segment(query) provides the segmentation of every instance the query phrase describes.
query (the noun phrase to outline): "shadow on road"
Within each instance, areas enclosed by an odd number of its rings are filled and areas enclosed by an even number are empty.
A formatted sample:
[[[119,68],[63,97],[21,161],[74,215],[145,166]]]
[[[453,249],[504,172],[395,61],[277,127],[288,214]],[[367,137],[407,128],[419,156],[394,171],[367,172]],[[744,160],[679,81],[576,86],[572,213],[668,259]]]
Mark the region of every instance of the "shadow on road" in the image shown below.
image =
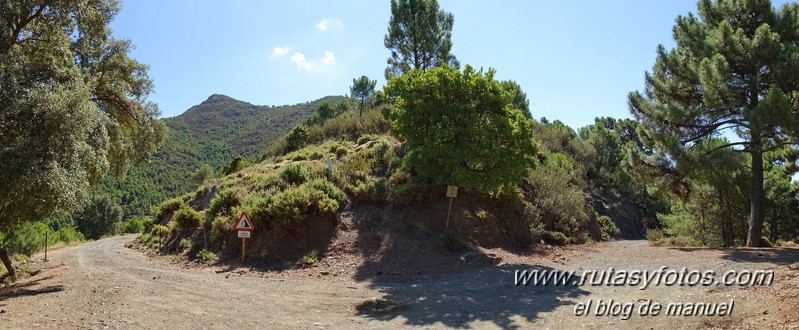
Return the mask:
[[[551,284],[543,285],[515,285],[515,274],[517,270],[525,270],[552,271],[552,268],[526,265],[505,265],[480,268],[469,268],[457,273],[442,275],[419,276],[406,280],[394,280],[390,277],[373,279],[371,287],[385,293],[384,297],[365,301],[355,307],[359,315],[383,321],[388,321],[404,317],[406,325],[421,326],[433,325],[439,323],[449,327],[468,328],[470,322],[481,321],[488,321],[504,329],[520,327],[516,319],[532,322],[542,313],[552,311],[561,306],[574,304],[573,300],[590,293],[570,283],[581,280],[578,276],[572,277],[567,286]]]
[[[34,296],[42,294],[64,291],[63,285],[54,285],[37,288],[32,288],[41,282],[52,278],[55,276],[46,276],[27,282],[14,284],[9,287],[0,290],[0,302],[7,300],[7,299],[24,296]]]
[[[799,262],[799,249],[793,248],[745,248],[735,248],[719,249],[722,253],[721,259],[737,262],[756,263],[768,263],[780,265],[786,265]],[[706,248],[677,248],[677,250],[685,252],[691,252],[703,250],[709,250]]]

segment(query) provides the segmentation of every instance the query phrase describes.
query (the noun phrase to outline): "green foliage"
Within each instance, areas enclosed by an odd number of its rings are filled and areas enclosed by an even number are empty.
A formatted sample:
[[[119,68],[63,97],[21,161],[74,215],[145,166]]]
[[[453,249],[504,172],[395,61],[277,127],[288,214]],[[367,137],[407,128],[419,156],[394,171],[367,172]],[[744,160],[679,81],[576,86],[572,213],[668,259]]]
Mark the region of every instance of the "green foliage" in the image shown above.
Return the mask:
[[[188,239],[184,238],[182,238],[179,242],[178,246],[183,250],[189,249],[191,247],[191,243]]]
[[[533,197],[531,201],[536,207],[535,213],[537,220],[543,222],[547,230],[553,230],[564,233],[570,236],[574,236],[584,229],[584,225],[589,219],[585,196],[583,192],[583,186],[582,178],[575,169],[574,162],[566,155],[559,153],[551,154],[537,169],[533,170],[528,180]]]
[[[511,94],[512,98],[512,103],[513,107],[519,110],[528,118],[532,118],[529,107],[529,102],[527,98],[527,95],[515,81],[508,80],[500,82],[503,89]]]
[[[318,261],[318,252],[317,250],[313,250],[309,252],[309,253],[302,257],[302,264],[306,266],[311,266],[317,263]]]
[[[366,76],[362,76],[357,79],[353,79],[353,84],[350,88],[350,93],[353,98],[360,101],[359,110],[359,116],[363,115],[364,102],[369,99],[369,98],[374,91],[376,84],[376,80],[371,80]]]
[[[793,141],[799,136],[799,123],[795,119],[796,106],[793,98],[799,91],[799,76],[796,64],[799,48],[795,46],[799,41],[797,12],[799,4],[790,4],[776,11],[769,1],[715,2],[708,1],[698,3],[699,15],[678,16],[674,29],[675,48],[669,51],[659,45],[653,72],[646,74],[646,93],[632,92],[629,96],[630,110],[642,124],[643,139],[654,154],[638,156],[638,166],[648,169],[650,176],[679,181],[687,173],[702,168],[704,159],[717,157],[706,145],[714,142],[712,138],[726,132],[735,132],[742,141],[717,147],[721,149],[738,145],[751,156],[749,169],[753,182],[749,189],[751,219],[747,236],[747,246],[759,246],[764,216],[764,154],[782,148],[784,142]],[[707,151],[703,156],[696,150]]]
[[[309,180],[309,171],[307,167],[301,163],[290,163],[292,164],[286,165],[280,173],[280,178],[284,181],[290,184],[297,185],[304,183]]]
[[[135,216],[128,219],[122,223],[121,232],[124,233],[142,233],[145,231],[148,220],[151,227],[153,219],[149,217],[143,217]]]
[[[191,180],[194,187],[198,187],[202,185],[209,179],[213,177],[213,170],[210,165],[205,164],[199,168],[192,176]]]
[[[544,231],[542,238],[547,244],[563,246],[569,244],[570,240],[565,234],[558,231]]]
[[[604,235],[609,238],[617,238],[621,233],[619,229],[610,217],[604,216],[600,216],[596,219]]]
[[[46,235],[48,235],[47,240],[50,246],[59,243],[70,244],[68,243],[83,241],[84,239],[83,235],[70,226],[61,227],[58,231],[54,231],[43,222],[28,222],[19,226],[13,230],[5,233],[0,233],[0,248],[5,249],[12,256],[16,254],[30,256],[35,254],[44,250]],[[15,262],[21,260],[11,260]]]
[[[154,225],[151,230],[151,235],[152,235],[156,237],[161,237],[166,236],[170,234],[170,230],[169,227],[162,225]]]
[[[292,151],[297,150],[303,147],[308,144],[309,140],[309,136],[307,128],[303,125],[298,125],[292,129],[286,137],[287,151]]]
[[[80,208],[91,194],[90,190],[110,171],[122,176],[131,164],[146,161],[164,139],[164,125],[155,119],[159,114],[157,106],[146,99],[153,89],[147,67],[128,56],[133,47],[131,41],[114,39],[108,26],[119,11],[119,4],[113,0],[33,3],[21,1],[3,2],[0,41],[0,152],[0,231],[10,230],[24,223],[44,218],[58,212],[71,212]],[[8,261],[4,260],[10,274],[15,276],[15,271]]]
[[[175,222],[178,229],[183,232],[191,232],[193,231],[202,224],[203,217],[202,214],[189,207],[184,205],[174,213],[173,219],[171,220]]]
[[[122,220],[122,208],[108,197],[94,197],[84,207],[81,213],[76,216],[76,222],[78,230],[88,239],[98,239],[106,235],[115,233]]]
[[[330,218],[334,216],[340,205],[338,201],[323,191],[312,188],[307,185],[290,188],[273,196],[270,201],[266,206],[266,212],[272,220],[272,224],[276,227],[289,228],[297,228],[302,224],[303,220],[311,218]]]
[[[243,169],[251,165],[247,160],[242,157],[235,157],[235,158],[228,163],[228,164],[223,167],[222,171],[222,175],[229,175],[238,172]]]
[[[216,257],[216,254],[206,249],[201,249],[197,254],[197,258],[202,259],[200,260],[206,261],[210,260]]]
[[[505,91],[498,81],[493,79],[494,71],[490,70],[485,74],[467,66],[462,73],[451,67],[438,67],[425,72],[415,70],[392,79],[386,88],[387,93],[397,100],[396,107],[390,114],[393,132],[399,137],[406,140],[406,146],[409,151],[405,159],[409,166],[421,175],[429,177],[439,184],[456,184],[468,189],[477,189],[483,191],[500,191],[504,187],[518,186],[533,166],[537,148],[532,135],[532,121],[524,116],[521,111],[513,107],[511,95]]]
[[[185,204],[182,198],[173,198],[168,200],[167,200],[162,203],[154,208],[153,215],[157,222],[161,223],[165,221],[171,216],[179,209],[185,205]]]
[[[385,73],[387,81],[393,76],[398,76],[415,69],[424,71],[435,67],[448,65],[457,68],[459,64],[455,56],[450,53],[452,46],[451,35],[454,19],[452,14],[439,9],[438,0],[391,0],[391,17],[389,22],[388,31],[384,38],[384,45],[392,52]]]
[[[647,229],[646,232],[646,239],[651,243],[657,242],[663,239],[664,238],[664,234],[663,230],[659,229]]]

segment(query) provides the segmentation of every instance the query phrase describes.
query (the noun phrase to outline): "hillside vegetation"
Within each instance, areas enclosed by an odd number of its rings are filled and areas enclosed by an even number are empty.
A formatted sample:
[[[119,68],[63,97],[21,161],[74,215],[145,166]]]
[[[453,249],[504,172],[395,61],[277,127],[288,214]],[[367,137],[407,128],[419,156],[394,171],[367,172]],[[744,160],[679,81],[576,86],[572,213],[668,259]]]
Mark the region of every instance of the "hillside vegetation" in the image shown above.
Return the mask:
[[[344,98],[337,96],[330,96],[314,101],[288,106],[257,106],[222,95],[214,94],[205,101],[189,109],[179,116],[162,119],[168,128],[166,141],[155,153],[149,163],[133,166],[123,178],[111,174],[105,178],[98,190],[97,194],[110,196],[123,207],[125,217],[148,214],[151,207],[166,199],[181,195],[196,188],[198,184],[192,181],[192,175],[204,165],[208,165],[216,172],[221,172],[224,166],[237,157],[248,159],[258,159],[269,150],[272,144],[288,132],[291,128],[307,119],[322,102],[337,102]]]

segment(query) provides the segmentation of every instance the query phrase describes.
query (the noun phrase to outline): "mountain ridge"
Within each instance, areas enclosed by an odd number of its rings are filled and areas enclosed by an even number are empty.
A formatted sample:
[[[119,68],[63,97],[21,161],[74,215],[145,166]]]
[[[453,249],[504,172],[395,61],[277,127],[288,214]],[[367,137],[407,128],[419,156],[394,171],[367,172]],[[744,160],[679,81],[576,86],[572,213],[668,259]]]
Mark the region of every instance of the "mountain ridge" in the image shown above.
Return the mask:
[[[255,159],[266,153],[273,144],[295,126],[305,121],[325,101],[335,103],[346,98],[342,96],[327,96],[314,100],[293,105],[271,106],[256,105],[221,94],[212,94],[204,101],[189,108],[179,115],[161,119],[168,128],[167,137],[148,163],[132,166],[124,179],[109,174],[95,192],[111,196],[122,206],[126,216],[147,213],[150,207],[166,199],[178,196],[192,190],[191,175],[206,163],[217,171],[236,157]]]

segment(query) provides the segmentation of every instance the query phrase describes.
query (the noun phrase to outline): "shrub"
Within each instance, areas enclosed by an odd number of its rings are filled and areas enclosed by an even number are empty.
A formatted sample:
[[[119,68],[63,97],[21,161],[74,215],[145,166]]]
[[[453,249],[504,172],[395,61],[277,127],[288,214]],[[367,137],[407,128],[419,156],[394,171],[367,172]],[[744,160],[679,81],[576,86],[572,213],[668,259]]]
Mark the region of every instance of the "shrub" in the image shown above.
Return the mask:
[[[459,234],[453,230],[447,230],[442,237],[442,245],[445,250],[453,252],[461,252],[469,250],[469,246],[463,240]]]
[[[609,238],[614,238],[618,237],[621,233],[619,229],[610,217],[606,216],[600,216],[596,219],[603,233]]]
[[[763,247],[772,247],[774,246],[770,240],[767,237],[763,236],[761,238],[761,243]]]
[[[337,157],[337,158],[341,158],[346,155],[348,154],[348,150],[346,147],[340,146],[334,151]]]
[[[237,189],[222,189],[216,197],[211,200],[207,214],[211,216],[211,218],[217,215],[226,214],[230,214],[231,209],[236,206],[240,205],[241,201]]]
[[[184,202],[182,198],[174,198],[170,199],[155,207],[153,214],[157,221],[157,222],[162,223],[170,216],[184,205]]]
[[[300,163],[291,163],[284,167],[280,174],[281,179],[288,183],[298,185],[308,181],[310,175],[308,168],[304,165]]]
[[[206,249],[201,249],[197,254],[197,258],[206,261],[213,259],[216,255],[216,254]]]
[[[122,223],[121,232],[126,234],[133,233],[139,233],[144,232],[145,228],[144,220],[143,218],[136,216],[130,218]]]
[[[51,239],[50,242],[51,246],[54,243],[59,241],[68,244],[72,242],[79,242],[84,240],[84,236],[78,231],[73,227],[69,226],[60,228],[56,233],[55,231],[54,239]]]
[[[545,231],[542,238],[547,244],[563,246],[569,244],[569,239],[566,235],[561,232],[555,231]]]
[[[308,185],[288,189],[273,196],[268,206],[266,206],[266,213],[272,218],[274,226],[287,228],[298,225],[305,219],[311,216],[322,218],[333,216],[338,209],[339,205],[338,201],[330,196],[324,191],[313,188]],[[339,195],[334,192],[333,195]]]
[[[154,225],[150,233],[154,236],[159,237],[167,235],[170,233],[170,229],[168,227],[161,225]]]
[[[652,243],[658,242],[664,238],[664,234],[662,230],[660,229],[647,229],[646,232],[646,237],[649,242]]]
[[[184,206],[174,213],[172,221],[176,222],[177,229],[183,232],[188,232],[192,231],[201,225],[203,217],[201,213],[194,210],[188,206]]]
[[[352,189],[353,199],[360,201],[367,202],[385,202],[387,199],[385,179],[381,178],[376,180],[369,180],[368,182],[359,184]]]
[[[307,184],[308,187],[314,189],[324,192],[328,197],[333,199],[341,203],[346,202],[346,197],[345,193],[329,181],[322,179],[317,179],[312,181]]]
[[[303,265],[310,266],[316,264],[318,261],[318,252],[317,250],[313,250],[309,252],[309,253],[302,257],[302,261]]]
[[[48,231],[52,232],[48,226],[41,222],[28,222],[19,226],[15,229],[3,235],[0,245],[7,250],[9,254],[19,254],[32,255],[42,250],[43,250],[45,242],[45,232]],[[51,241],[53,239],[51,234]]]
[[[183,250],[188,249],[191,247],[191,243],[188,239],[184,238],[179,241],[179,247]]]

